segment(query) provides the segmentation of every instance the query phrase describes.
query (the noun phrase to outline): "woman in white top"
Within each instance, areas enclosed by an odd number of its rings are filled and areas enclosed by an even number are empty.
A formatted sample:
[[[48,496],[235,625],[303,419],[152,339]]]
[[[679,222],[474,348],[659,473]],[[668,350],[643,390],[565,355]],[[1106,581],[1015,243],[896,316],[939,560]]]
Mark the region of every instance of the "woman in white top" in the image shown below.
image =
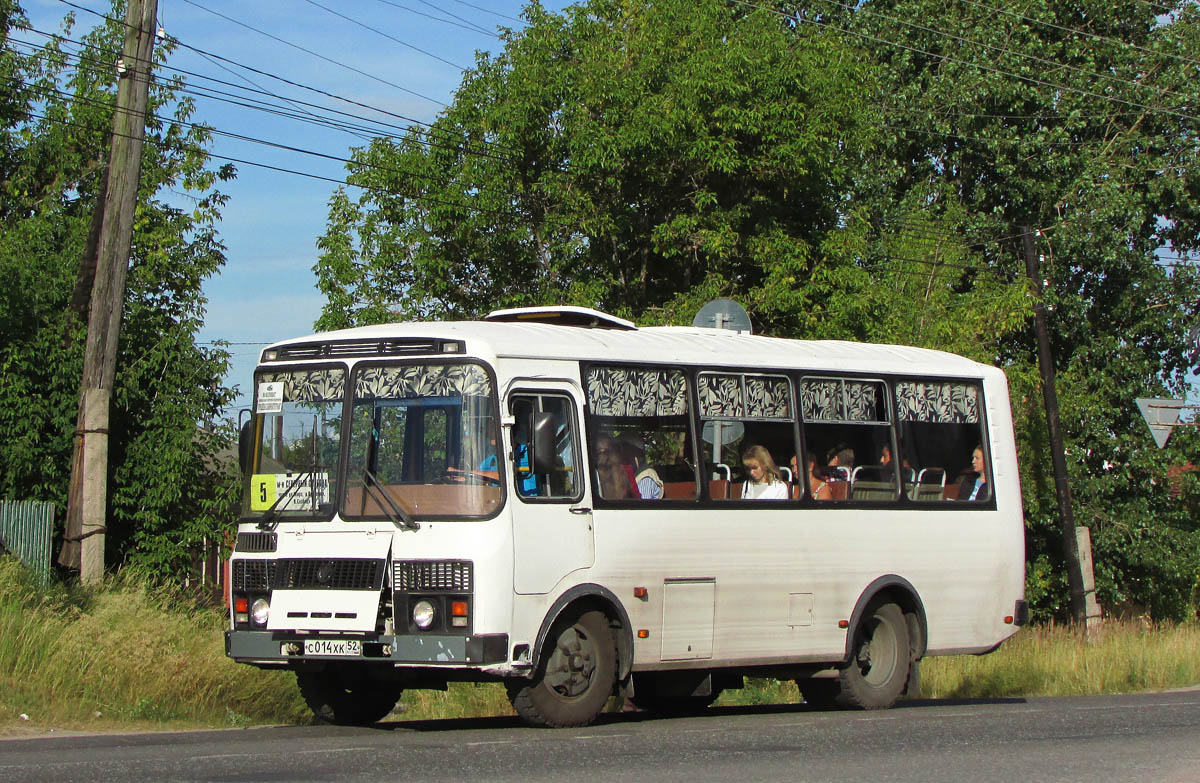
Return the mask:
[[[769,452],[762,446],[756,445],[747,449],[743,454],[743,464],[749,478],[743,485],[742,499],[776,499],[785,500],[789,498],[789,492],[787,484],[781,480],[780,473]]]

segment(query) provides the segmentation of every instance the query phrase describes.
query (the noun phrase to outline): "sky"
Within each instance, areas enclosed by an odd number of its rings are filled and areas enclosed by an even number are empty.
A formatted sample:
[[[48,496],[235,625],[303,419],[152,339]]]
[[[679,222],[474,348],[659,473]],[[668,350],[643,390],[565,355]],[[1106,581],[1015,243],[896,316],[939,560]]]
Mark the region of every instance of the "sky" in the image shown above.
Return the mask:
[[[452,101],[465,67],[473,66],[476,50],[499,52],[498,26],[520,29],[524,0],[158,0],[158,18],[165,32],[182,43],[167,61],[167,68],[181,70],[192,87],[229,93],[261,89],[259,98],[295,112],[338,110],[392,125],[391,133],[400,134],[408,119],[428,124]],[[217,135],[210,147],[214,166],[227,162],[220,157],[249,161],[326,178],[318,179],[237,162],[238,178],[220,187],[230,197],[219,230],[228,257],[222,273],[206,282],[207,316],[198,341],[228,340],[233,362],[225,384],[241,388],[228,416],[249,405],[252,369],[264,344],[311,333],[323,303],[312,271],[317,259],[316,239],[325,231],[328,199],[346,172],[343,161],[353,147],[367,144],[365,137],[241,106],[217,98],[196,96],[195,120],[216,130],[308,150],[330,159]],[[68,11],[77,15],[77,30],[89,28],[111,10],[107,0],[21,0],[34,29],[55,32]],[[568,0],[542,0],[547,10],[562,11]],[[322,109],[286,106],[285,99],[319,105]],[[168,193],[164,198],[186,207],[187,201]],[[23,34],[33,43],[46,40],[32,32]],[[1200,400],[1194,389],[1188,402]]]
[[[521,0],[158,0],[159,26],[182,43],[168,59],[167,68],[191,72],[185,79],[194,87],[227,93],[263,90],[257,97],[297,114],[317,108],[288,106],[283,99],[313,104],[400,127],[389,132],[399,135],[409,119],[428,124],[451,102],[466,68],[474,64],[476,51],[500,51],[497,27],[521,28]],[[207,316],[198,341],[228,340],[233,362],[225,383],[239,386],[239,398],[226,415],[248,406],[252,372],[263,344],[311,333],[324,301],[312,270],[317,260],[316,242],[326,227],[328,202],[336,183],[236,162],[238,177],[219,188],[230,197],[218,229],[228,258],[221,274],[206,282]],[[367,138],[288,117],[282,117],[215,98],[197,96],[194,120],[218,130],[344,159]],[[208,150],[213,154],[339,180],[347,174],[343,162],[217,135]],[[67,12],[75,12],[79,32],[102,21],[94,13],[111,14],[108,0],[21,0],[33,29],[56,32]],[[569,4],[563,0],[544,0],[543,7],[556,12]],[[46,40],[35,33],[21,33],[31,41]],[[165,199],[186,206],[179,197],[164,193]],[[357,106],[313,90],[362,104]],[[304,86],[291,86],[273,76]]]

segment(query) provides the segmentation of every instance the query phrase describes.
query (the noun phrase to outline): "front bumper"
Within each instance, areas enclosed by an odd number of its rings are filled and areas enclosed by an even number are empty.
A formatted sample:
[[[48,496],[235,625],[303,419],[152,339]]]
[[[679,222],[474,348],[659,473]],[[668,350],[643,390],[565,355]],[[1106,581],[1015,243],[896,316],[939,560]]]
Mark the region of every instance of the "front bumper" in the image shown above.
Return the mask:
[[[240,663],[276,665],[305,662],[392,662],[398,665],[410,664],[416,666],[442,665],[455,666],[481,666],[506,662],[508,658],[508,634],[464,636],[440,635],[405,635],[365,634],[352,637],[362,642],[362,653],[356,656],[320,657],[303,655],[304,640],[323,639],[334,641],[347,639],[346,635],[306,634],[288,631],[260,631],[238,630],[225,632],[226,655]]]

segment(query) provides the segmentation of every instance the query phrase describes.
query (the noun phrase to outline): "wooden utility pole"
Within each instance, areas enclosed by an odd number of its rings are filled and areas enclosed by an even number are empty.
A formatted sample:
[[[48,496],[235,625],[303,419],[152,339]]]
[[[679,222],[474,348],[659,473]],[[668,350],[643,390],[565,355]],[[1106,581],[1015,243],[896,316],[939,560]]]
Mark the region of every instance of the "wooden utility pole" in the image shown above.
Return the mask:
[[[68,503],[66,535],[58,563],[69,568],[79,568],[83,583],[96,583],[103,577],[107,505],[108,439],[111,401],[134,218],[147,111],[152,52],[156,26],[157,0],[129,0],[126,18],[126,34],[122,58],[117,64],[119,79],[115,110],[113,115],[106,183],[96,209],[102,211],[95,243],[89,242],[89,251],[95,254],[86,343]],[[80,268],[85,271],[94,263],[86,257]]]
[[[1041,373],[1044,399],[1050,440],[1050,446],[1071,599],[1072,614],[1076,623],[1088,631],[1099,618],[1099,611],[1096,603],[1089,528],[1075,526],[1056,391],[1056,373],[1049,341],[1046,312],[1042,299],[1039,263],[1030,227],[1022,227],[1024,257],[1027,273],[1033,288],[1035,325],[1038,347],[1038,361]]]

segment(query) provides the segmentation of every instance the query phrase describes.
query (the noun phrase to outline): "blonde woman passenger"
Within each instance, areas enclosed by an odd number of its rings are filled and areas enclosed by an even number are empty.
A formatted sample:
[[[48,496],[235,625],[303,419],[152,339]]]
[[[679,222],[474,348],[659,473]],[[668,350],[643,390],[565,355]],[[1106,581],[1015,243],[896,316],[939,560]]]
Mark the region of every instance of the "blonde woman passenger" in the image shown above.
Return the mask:
[[[743,464],[748,477],[742,488],[742,499],[785,500],[789,498],[790,494],[787,484],[782,481],[780,472],[769,452],[764,447],[756,445],[749,448],[743,453]]]

